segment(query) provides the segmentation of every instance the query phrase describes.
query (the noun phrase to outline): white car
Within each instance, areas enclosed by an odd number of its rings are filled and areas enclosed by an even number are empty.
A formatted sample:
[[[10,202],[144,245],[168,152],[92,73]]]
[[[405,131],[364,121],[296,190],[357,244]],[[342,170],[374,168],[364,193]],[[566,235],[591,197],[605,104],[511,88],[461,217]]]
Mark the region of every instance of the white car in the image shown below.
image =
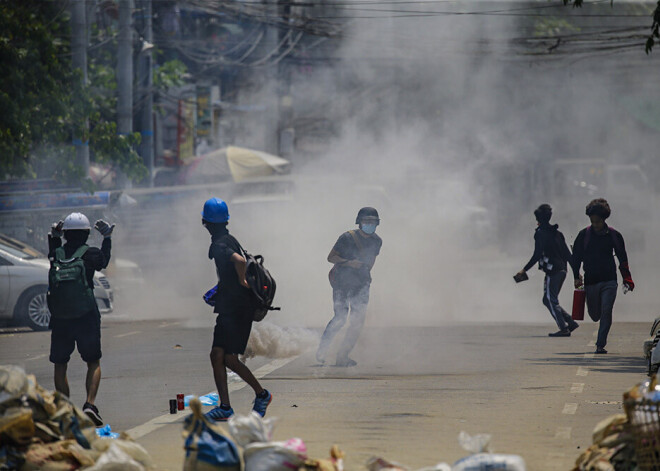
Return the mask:
[[[51,316],[47,306],[46,295],[48,288],[48,272],[50,263],[46,256],[34,248],[12,238],[0,234],[0,318],[14,324],[26,325],[35,330],[47,330]],[[94,293],[100,313],[112,312],[113,307],[113,293],[109,282],[106,277],[98,272],[94,273]]]

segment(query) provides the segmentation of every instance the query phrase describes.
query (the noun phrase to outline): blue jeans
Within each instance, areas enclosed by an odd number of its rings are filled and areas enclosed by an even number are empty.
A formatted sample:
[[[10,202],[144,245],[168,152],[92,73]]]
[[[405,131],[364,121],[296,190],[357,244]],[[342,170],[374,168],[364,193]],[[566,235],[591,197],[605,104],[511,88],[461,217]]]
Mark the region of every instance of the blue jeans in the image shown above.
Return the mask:
[[[567,312],[560,306],[558,297],[567,274],[566,270],[550,274],[546,274],[544,282],[543,297],[543,304],[547,307],[560,330],[564,331],[570,326],[577,324]]]
[[[338,362],[346,359],[354,347],[359,337],[365,321],[367,307],[369,299],[369,292],[370,284],[353,288],[333,289],[333,296],[334,316],[329,322],[322,336],[320,344],[317,352],[317,358],[321,360],[324,359],[335,335],[339,332],[348,319],[350,309],[350,322],[344,339],[337,355]]]
[[[589,315],[594,322],[600,322],[596,346],[602,349],[607,343],[608,334],[612,324],[612,318],[613,306],[616,298],[618,285],[616,280],[613,280],[585,286],[586,302]]]

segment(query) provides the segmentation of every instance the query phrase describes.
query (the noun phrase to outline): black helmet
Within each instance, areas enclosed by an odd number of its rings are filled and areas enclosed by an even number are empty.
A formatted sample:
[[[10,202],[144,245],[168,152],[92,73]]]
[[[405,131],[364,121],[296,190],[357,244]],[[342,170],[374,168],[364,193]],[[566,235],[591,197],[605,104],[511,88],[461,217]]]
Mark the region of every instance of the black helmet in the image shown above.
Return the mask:
[[[364,207],[359,210],[357,215],[355,224],[360,224],[362,220],[368,218],[375,219],[378,225],[380,221],[379,215],[376,209],[372,207]]]

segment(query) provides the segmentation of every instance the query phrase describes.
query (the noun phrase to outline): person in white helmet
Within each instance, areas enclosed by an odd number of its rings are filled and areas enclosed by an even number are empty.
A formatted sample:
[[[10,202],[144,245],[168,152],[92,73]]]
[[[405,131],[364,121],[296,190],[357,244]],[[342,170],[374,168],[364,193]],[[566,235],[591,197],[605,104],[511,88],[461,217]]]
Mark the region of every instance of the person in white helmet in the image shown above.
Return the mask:
[[[101,220],[96,221],[94,228],[104,236],[101,248],[89,247],[86,244],[91,228],[88,218],[83,213],[71,213],[64,220],[52,225],[49,235],[49,256],[50,262],[48,303],[51,314],[50,326],[51,332],[50,360],[54,365],[54,379],[55,389],[68,397],[70,392],[67,376],[67,368],[71,353],[77,348],[83,360],[87,363],[86,388],[87,395],[83,410],[98,427],[104,424],[97,408],[94,404],[100,383],[101,375],[100,360],[101,356],[100,325],[100,314],[93,297],[93,276],[95,271],[99,271],[107,267],[111,254],[111,236],[115,226]],[[64,271],[61,267],[69,267],[73,279],[68,286],[56,276]],[[62,246],[62,236],[67,241]],[[74,280],[77,275],[82,280]]]

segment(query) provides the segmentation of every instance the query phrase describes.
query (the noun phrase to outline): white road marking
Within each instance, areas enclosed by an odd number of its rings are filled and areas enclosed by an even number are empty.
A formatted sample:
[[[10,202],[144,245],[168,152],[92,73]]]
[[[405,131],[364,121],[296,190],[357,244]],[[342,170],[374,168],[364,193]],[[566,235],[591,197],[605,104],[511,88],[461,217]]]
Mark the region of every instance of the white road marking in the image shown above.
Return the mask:
[[[131,331],[133,332],[129,332],[122,334],[116,335],[113,337],[117,338],[120,338],[129,336],[141,333],[141,331]]]
[[[584,389],[585,384],[583,383],[573,383],[570,390],[570,393],[575,394],[582,393]]]
[[[576,413],[578,407],[578,403],[566,403],[563,409],[562,414],[573,415]]]
[[[30,361],[34,361],[39,359],[44,358],[48,356],[48,354],[41,354],[27,359],[25,360],[26,362]]]
[[[168,424],[183,420],[183,416],[176,414],[165,414],[148,421],[148,422],[125,431],[134,441]],[[283,359],[277,359],[257,369],[253,373],[256,378],[260,379],[278,369],[293,361],[298,357]],[[228,376],[229,388],[229,392],[235,392],[247,386],[248,385],[237,376]]]
[[[177,325],[178,325],[181,323],[177,321],[175,322],[164,322],[162,323],[157,327],[162,328]]]
[[[570,427],[558,427],[555,436],[555,438],[562,439],[570,439],[571,437],[572,428]]]
[[[595,354],[593,353],[585,353],[584,355],[584,359],[593,359]]]
[[[576,376],[587,376],[589,372],[588,368],[586,368],[581,366],[577,368]]]
[[[589,347],[595,347],[596,345],[595,341],[593,340],[587,343],[588,348]]]

